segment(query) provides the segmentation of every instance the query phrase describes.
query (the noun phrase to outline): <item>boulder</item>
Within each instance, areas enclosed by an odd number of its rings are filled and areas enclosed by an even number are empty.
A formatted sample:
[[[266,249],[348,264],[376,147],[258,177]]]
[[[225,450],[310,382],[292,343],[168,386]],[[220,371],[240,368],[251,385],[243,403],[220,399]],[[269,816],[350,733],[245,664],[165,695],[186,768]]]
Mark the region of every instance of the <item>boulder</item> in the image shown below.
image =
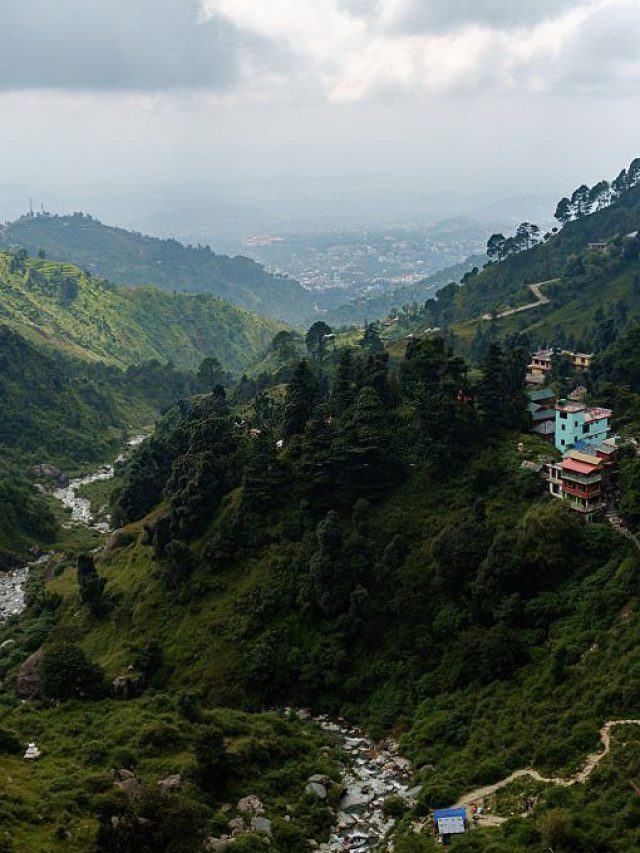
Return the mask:
[[[62,473],[59,469],[52,465],[47,463],[44,463],[33,466],[32,472],[34,476],[46,479],[53,480],[57,486],[64,488],[69,484],[69,480],[68,476]]]
[[[326,786],[330,784],[330,777],[325,774],[314,774],[308,778],[307,783],[315,783],[320,784]]]
[[[326,787],[322,784],[315,782],[309,782],[305,788],[305,793],[314,795],[320,799],[324,801],[327,797],[327,792]]]
[[[228,823],[228,827],[230,831],[233,836],[246,832],[246,827],[244,819],[241,817],[233,817]]]
[[[121,528],[113,531],[106,543],[103,550],[103,555],[107,555],[119,549],[127,546],[131,544],[135,541],[135,536],[130,532]]]
[[[352,791],[346,793],[342,798],[340,802],[340,810],[343,812],[360,809],[369,804],[374,798],[374,794],[369,794],[359,791]]]
[[[208,837],[204,844],[204,849],[209,853],[218,853],[218,851],[225,851],[231,844],[230,840],[223,837]]]
[[[259,816],[252,819],[252,830],[258,832],[262,832],[271,837],[272,833],[272,821],[264,817]]]
[[[123,779],[125,780],[115,782],[116,787],[120,788],[125,794],[128,800],[131,802],[138,800],[143,793],[144,789],[143,783],[135,777]]]
[[[131,771],[123,768],[118,770],[112,769],[109,774],[114,783],[114,785],[124,792],[130,802],[132,802],[140,798],[144,790],[144,785]]]
[[[142,691],[143,684],[141,677],[129,675],[126,676],[122,675],[115,678],[112,683],[113,690],[116,698],[125,700],[139,696]]]
[[[39,686],[39,664],[44,652],[42,646],[25,660],[18,670],[16,678],[16,693],[19,698],[24,699],[32,699],[37,695]]]
[[[260,799],[254,795],[249,795],[240,799],[237,804],[237,811],[244,812],[256,816],[264,815],[265,812],[264,807]]]
[[[163,793],[167,793],[180,790],[181,786],[181,774],[172,774],[161,780],[158,780],[157,785]]]

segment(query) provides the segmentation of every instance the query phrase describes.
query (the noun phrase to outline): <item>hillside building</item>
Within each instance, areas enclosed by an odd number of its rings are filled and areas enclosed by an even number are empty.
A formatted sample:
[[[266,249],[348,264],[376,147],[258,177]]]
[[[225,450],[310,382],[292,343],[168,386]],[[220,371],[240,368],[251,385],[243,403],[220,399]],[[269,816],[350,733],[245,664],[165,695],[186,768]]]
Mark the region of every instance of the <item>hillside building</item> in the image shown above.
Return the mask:
[[[544,384],[546,377],[550,374],[554,352],[552,349],[540,349],[532,354],[531,361],[528,366],[528,372],[526,376],[527,384],[540,385]]]
[[[584,402],[561,400],[555,406],[556,417],[555,424],[555,447],[562,452],[574,447],[579,448],[585,444],[602,444],[609,434],[612,411],[601,407],[589,407]]]

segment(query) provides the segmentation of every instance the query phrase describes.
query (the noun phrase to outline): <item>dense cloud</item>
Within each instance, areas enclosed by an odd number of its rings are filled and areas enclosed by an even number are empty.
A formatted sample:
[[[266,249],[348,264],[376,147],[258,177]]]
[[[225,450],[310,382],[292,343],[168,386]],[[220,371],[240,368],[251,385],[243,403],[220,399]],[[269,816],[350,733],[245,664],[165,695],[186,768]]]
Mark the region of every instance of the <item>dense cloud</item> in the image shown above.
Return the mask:
[[[216,16],[203,20],[196,0],[67,0],[0,0],[0,89],[44,88],[148,91],[176,88],[206,88],[217,91],[229,90],[240,80],[243,57],[251,56],[259,63],[264,53],[260,38],[239,32],[230,21]]]
[[[382,0],[379,8],[382,21],[399,31],[415,33],[420,32],[445,32],[465,25],[474,24],[499,30],[503,30],[534,25],[544,20],[556,17],[574,8],[587,5],[585,0],[506,0],[434,0]]]

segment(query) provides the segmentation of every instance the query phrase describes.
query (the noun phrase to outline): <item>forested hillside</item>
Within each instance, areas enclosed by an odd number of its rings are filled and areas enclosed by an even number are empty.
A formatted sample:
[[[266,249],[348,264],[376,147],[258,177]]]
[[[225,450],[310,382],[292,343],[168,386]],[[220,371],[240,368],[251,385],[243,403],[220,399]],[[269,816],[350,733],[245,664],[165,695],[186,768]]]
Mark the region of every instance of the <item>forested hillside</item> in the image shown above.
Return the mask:
[[[478,275],[468,279],[462,287],[453,283],[440,290],[436,299],[426,302],[420,325],[451,325],[467,341],[479,328],[486,333],[488,326],[482,315],[497,315],[506,310],[531,303],[534,299],[528,285],[543,282],[544,295],[550,299],[549,304],[494,322],[493,337],[519,332],[529,332],[532,343],[556,342],[560,344],[571,338],[588,350],[592,349],[588,339],[595,324],[622,302],[621,310],[631,317],[640,317],[640,289],[638,285],[640,239],[634,235],[640,227],[640,186],[634,186],[624,192],[610,205],[565,223],[561,229],[533,245],[486,266]],[[606,249],[590,249],[590,244],[606,244]]]
[[[182,397],[208,387],[194,374],[180,373],[169,365],[150,362],[122,371],[114,367],[72,359],[32,344],[6,326],[0,325],[0,550],[0,566],[16,553],[25,554],[29,544],[51,540],[55,527],[49,506],[33,488],[32,467],[43,463],[72,472],[85,465],[103,463],[117,456],[125,438],[135,430],[153,424],[158,412]]]
[[[187,247],[175,240],[154,238],[104,224],[89,216],[78,213],[71,216],[40,215],[32,217],[26,216],[0,229],[0,240],[10,249],[26,248],[34,256],[42,248],[51,259],[71,262],[95,275],[106,277],[113,282],[128,286],[153,285],[163,290],[205,293],[246,309],[288,323],[301,323],[314,313],[314,301],[310,293],[292,279],[268,273],[262,266],[247,258],[217,255],[207,246]]]
[[[522,390],[527,353],[490,346],[479,377],[471,382],[465,363],[436,338],[412,341],[403,364],[392,368],[373,331],[360,347],[333,352],[317,346],[296,366],[285,394],[264,393],[238,417],[219,393],[193,398],[173,409],[127,464],[112,506],[122,533],[85,580],[71,560],[61,560],[43,598],[28,611],[47,655],[40,697],[63,701],[56,710],[39,712],[39,739],[53,745],[30,803],[44,809],[47,782],[74,755],[75,779],[56,799],[62,810],[81,800],[59,830],[85,850],[97,836],[106,850],[153,850],[153,833],[168,832],[161,802],[146,797],[128,803],[109,794],[106,770],[117,760],[148,782],[179,769],[187,783],[172,802],[173,820],[190,829],[175,850],[199,849],[203,835],[222,832],[228,819],[225,803],[254,786],[265,799],[275,826],[270,850],[303,852],[311,835],[328,831],[326,807],[309,796],[298,801],[306,772],[319,767],[319,754],[307,752],[306,766],[293,730],[259,717],[234,717],[221,706],[253,710],[285,704],[306,705],[363,722],[374,737],[396,732],[422,786],[416,815],[530,763],[543,772],[570,774],[598,744],[598,730],[607,719],[638,716],[637,663],[640,588],[638,555],[631,543],[603,524],[584,525],[565,505],[542,496],[537,476],[520,465],[550,451],[527,435],[527,399]],[[551,823],[560,821],[569,850],[627,851],[639,843],[637,822],[627,819],[638,797],[625,780],[640,764],[638,738],[625,736],[627,747],[597,769],[588,788],[542,787],[535,814],[455,843],[455,850],[546,851]],[[23,845],[54,835],[53,814],[34,827],[19,816],[27,795],[21,793],[5,811]],[[127,675],[135,691],[127,701],[103,699],[107,679]],[[398,828],[398,851],[436,850],[430,835],[417,836]],[[96,724],[79,730],[72,748],[59,727],[87,709]],[[35,717],[8,711],[4,724],[24,738]],[[16,645],[6,671],[20,663],[35,646],[15,630]],[[619,372],[632,370],[630,344],[609,356]],[[71,673],[93,673],[81,701]],[[13,757],[0,757],[1,768],[24,779]],[[258,850],[259,837],[248,835],[236,842],[240,849]],[[274,756],[281,752],[290,770],[274,776]]]
[[[0,254],[0,322],[11,326],[36,343],[56,348],[68,354],[90,360],[99,360],[122,367],[154,359],[164,362],[169,361],[184,369],[195,369],[206,356],[216,356],[227,370],[240,372],[261,356],[275,333],[282,327],[278,324],[230,305],[220,299],[203,294],[169,293],[149,287],[132,288],[120,287],[80,270],[71,264],[27,257],[24,251]]]

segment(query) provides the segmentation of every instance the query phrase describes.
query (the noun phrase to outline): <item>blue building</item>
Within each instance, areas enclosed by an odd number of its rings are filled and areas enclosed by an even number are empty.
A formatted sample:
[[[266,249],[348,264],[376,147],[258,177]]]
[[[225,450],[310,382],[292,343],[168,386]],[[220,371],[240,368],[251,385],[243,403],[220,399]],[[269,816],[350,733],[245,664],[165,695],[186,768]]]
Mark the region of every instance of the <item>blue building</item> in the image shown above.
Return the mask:
[[[580,402],[561,400],[555,407],[556,414],[555,427],[555,448],[564,453],[571,448],[579,449],[587,444],[599,445],[608,437],[610,429],[611,410],[598,407],[589,407]]]

